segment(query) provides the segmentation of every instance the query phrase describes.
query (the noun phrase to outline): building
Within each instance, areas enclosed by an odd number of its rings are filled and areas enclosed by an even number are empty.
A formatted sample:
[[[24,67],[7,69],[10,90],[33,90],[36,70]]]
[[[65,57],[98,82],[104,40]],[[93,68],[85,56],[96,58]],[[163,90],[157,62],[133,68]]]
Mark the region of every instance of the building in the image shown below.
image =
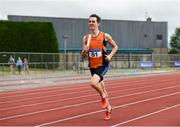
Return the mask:
[[[103,19],[101,23],[100,29],[105,32],[110,33],[113,38],[117,43],[120,48],[119,48],[118,52],[121,53],[143,53],[147,54],[152,53],[167,53],[168,51],[167,26],[167,22],[157,22],[150,20],[152,19],[148,17],[146,21],[139,21],[117,20],[111,20]],[[87,32],[88,34],[88,19],[78,18],[68,18],[58,17],[60,18],[52,17],[43,17],[25,16],[13,15],[9,15],[7,20],[14,21],[32,21],[51,22],[53,23],[56,33],[59,45],[59,51],[62,52],[80,52],[81,50],[81,42],[83,37]]]

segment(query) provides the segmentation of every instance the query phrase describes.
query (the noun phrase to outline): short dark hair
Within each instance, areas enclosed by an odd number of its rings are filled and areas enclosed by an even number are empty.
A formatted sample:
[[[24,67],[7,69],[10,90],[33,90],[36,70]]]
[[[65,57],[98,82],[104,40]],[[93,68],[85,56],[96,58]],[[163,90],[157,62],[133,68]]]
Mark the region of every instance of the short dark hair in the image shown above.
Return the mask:
[[[101,21],[100,15],[99,17],[97,14],[92,14],[88,17],[90,18],[91,17],[96,17],[98,23],[102,22]]]

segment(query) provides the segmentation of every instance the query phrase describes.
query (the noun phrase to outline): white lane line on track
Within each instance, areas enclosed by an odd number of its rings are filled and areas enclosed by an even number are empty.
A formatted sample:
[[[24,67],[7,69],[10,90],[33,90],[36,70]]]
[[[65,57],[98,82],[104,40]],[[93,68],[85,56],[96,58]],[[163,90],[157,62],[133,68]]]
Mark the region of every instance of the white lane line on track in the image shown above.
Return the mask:
[[[169,110],[173,108],[178,107],[180,106],[180,104],[177,104],[175,105],[161,109],[162,110],[157,110],[157,111],[146,114],[132,119],[119,123],[111,126],[112,127],[120,126],[121,125],[132,122],[133,121],[141,119],[152,115],[157,114],[161,112]]]
[[[58,88],[51,88],[53,89],[50,88],[44,89],[47,90],[50,92],[62,91],[67,90],[72,90],[72,87],[74,89],[78,89],[83,88],[82,87],[88,88],[90,86],[88,85],[85,87],[86,86],[82,86],[79,88],[79,85],[78,88],[75,88],[75,86],[69,86],[59,87],[58,89],[62,89],[64,90],[58,90],[56,89]],[[47,91],[41,91],[43,92],[33,93],[27,93],[29,94],[25,93],[25,95],[32,95],[36,94],[47,93]],[[0,98],[15,97],[24,96],[22,95],[9,95],[11,96],[0,97]],[[139,81],[135,80],[137,81],[131,81],[131,83],[133,83],[147,81],[147,79],[144,79],[140,81],[138,80]],[[130,80],[127,81],[126,79],[125,81],[121,81],[122,85],[124,83],[128,83],[129,81]],[[157,81],[153,79],[152,79],[149,81]],[[114,85],[113,83],[111,86]],[[39,91],[38,89],[37,91]]]
[[[42,113],[52,111],[58,110],[66,108],[74,107],[81,106],[86,104],[90,104],[95,103],[100,101],[101,100],[97,100],[95,101],[85,102],[83,103],[75,104],[61,107],[55,108],[50,109],[46,110],[39,111],[27,113],[13,116],[8,117],[0,118],[0,121],[10,119],[21,117],[30,115]],[[109,100],[115,99],[119,98],[132,96],[137,95],[143,94],[151,92],[153,92],[166,89],[170,89],[169,87],[167,88],[163,88],[154,90],[146,91],[141,92],[132,94],[123,95],[109,98]],[[179,85],[178,87],[180,87]],[[104,111],[103,109],[102,111]]]
[[[61,86],[58,87],[59,86],[55,87],[54,89],[54,87],[52,88],[48,87],[44,88],[40,88],[40,90],[38,89],[34,89],[34,88],[30,90],[24,91],[18,91],[18,93],[25,93],[26,95],[26,92],[31,92],[35,91],[33,92],[44,90],[54,90],[55,89],[56,90],[58,88],[56,87],[60,88],[64,88]],[[14,91],[9,91],[11,92],[7,94],[14,94],[13,93],[17,94],[17,91],[13,92]],[[145,77],[138,77],[138,79],[143,79],[144,80],[144,78],[147,78]],[[73,84],[67,84],[68,86],[64,86],[64,87],[68,87],[69,86],[70,88],[71,86],[68,85],[72,85]],[[4,91],[2,94],[0,92],[0,96],[1,95],[4,95]],[[120,82],[122,82],[124,81],[121,79],[118,79],[123,81]],[[112,80],[108,80],[106,81],[110,81]],[[146,80],[148,79],[145,79],[145,81]],[[116,78],[115,80],[117,80]],[[166,75],[165,74],[165,76],[166,76]],[[8,93],[5,93],[6,94]]]
[[[81,90],[81,92],[73,92],[69,93],[65,92],[65,95],[63,90],[63,92],[61,90],[61,93],[63,93],[64,94],[57,94],[49,95],[50,94],[47,95],[42,97],[42,96],[37,97],[36,95],[36,97],[32,97],[20,99],[15,100],[15,99],[7,101],[1,101],[1,104],[10,103],[15,102],[28,100],[44,98],[58,96],[70,95],[73,94],[86,92],[93,91],[92,89],[84,91],[83,92],[81,88],[77,88]],[[124,87],[131,86],[136,86],[137,84],[132,84],[134,85],[124,85],[122,86],[120,85],[116,87],[111,87],[114,88]],[[142,85],[142,84],[146,84],[146,82],[139,81],[137,82],[138,81],[130,82],[132,81],[127,81],[127,83],[131,83],[129,82],[134,83],[142,82],[138,84],[139,85],[139,84]],[[169,82],[173,80],[161,80],[163,81],[159,83],[165,82]],[[151,81],[152,83],[152,85],[154,81],[157,81],[155,80],[150,80],[150,81],[148,81],[149,84],[150,82]],[[117,83],[112,83],[114,84],[110,86],[113,86],[119,84],[119,82]],[[40,93],[37,94],[46,93],[46,94],[49,92],[42,92]],[[32,94],[27,94],[30,95],[34,95],[34,93],[30,93]],[[23,95],[19,96],[14,96],[16,97],[20,97]],[[52,93],[56,92],[57,91],[53,91]],[[87,89],[89,87],[88,85]],[[75,87],[74,89],[76,90]],[[6,98],[8,98],[7,96]]]
[[[58,92],[62,92],[70,90],[76,90],[90,87],[88,86],[83,86],[76,88],[74,85],[74,87],[66,89],[61,90],[63,89],[62,88],[58,88],[58,91],[56,87],[56,89],[51,91],[52,90],[46,91],[44,91],[36,93],[28,93],[19,95],[15,95],[9,96],[0,97],[0,99],[12,97],[20,97],[26,95],[33,95],[45,93],[47,94],[50,93]]]
[[[61,96],[74,94],[79,93],[85,93],[90,91],[94,91],[92,90],[88,90],[79,92],[78,91],[76,92],[67,93],[63,94],[56,94],[43,96],[35,97],[25,98],[17,100],[13,100],[1,102],[1,104],[12,103],[13,102],[24,101],[29,100],[40,99],[52,97]]]
[[[36,127],[45,126],[50,126],[51,124],[55,124],[56,123],[65,121],[74,119],[90,115],[102,112],[105,110],[98,110],[98,111],[86,113],[79,115],[78,115],[71,117],[66,118],[54,121],[45,123],[38,125],[34,126]],[[113,107],[113,109],[116,109],[132,105],[141,103],[154,100],[167,97],[180,94],[180,92],[175,92],[177,93],[168,94],[156,97],[146,99],[142,100],[129,103],[118,106]]]
[[[28,92],[28,95],[32,95],[47,92],[47,90],[50,92],[58,91],[71,90],[73,89],[71,88],[76,89],[80,89],[79,86],[80,84],[81,86],[80,85],[81,89],[83,87],[88,88],[89,86],[89,84],[85,83],[81,83],[77,84],[78,86],[78,88],[74,88],[77,86],[75,85],[69,84],[62,86],[57,86],[54,88],[55,87],[50,88],[52,87],[42,88],[40,88],[40,90],[39,89],[35,89],[28,91],[21,91],[17,91],[21,94],[25,93],[23,94],[27,95],[27,92]],[[15,97],[23,96],[24,95],[8,95],[4,97],[0,97],[0,98]],[[8,93],[10,94],[14,94],[14,93],[17,94],[17,92],[13,92],[13,93]],[[38,93],[29,93],[30,92],[36,92],[36,90]],[[62,90],[56,90],[58,89],[64,89]],[[0,95],[4,95],[2,94],[0,93]],[[40,92],[38,92],[38,91],[42,91]],[[129,81],[124,81],[127,82]],[[85,85],[87,86],[84,86]]]
[[[61,96],[73,94],[86,92],[93,91],[93,89],[87,90],[86,91],[82,90],[82,87],[78,87],[80,88],[75,89],[77,88],[73,88],[74,91],[74,89],[77,90],[77,89],[81,90],[81,92],[77,92],[77,91],[69,93],[66,92],[66,90],[61,90],[61,92],[62,93],[64,94],[57,94],[49,95],[45,96],[41,97],[43,96],[37,97],[35,97],[31,98],[33,97],[22,99],[14,100],[14,99],[11,101],[1,101],[1,103],[6,103],[13,102],[22,101],[34,99],[50,97],[60,95],[58,96],[62,95]],[[45,94],[49,93],[45,91],[43,92],[35,93],[31,93],[27,95],[33,95],[36,94],[34,95],[38,94],[47,93]],[[124,87],[129,86],[134,86],[132,85],[126,85],[122,86],[112,87],[113,88],[117,88],[122,87],[126,86]],[[113,86],[118,84],[120,83],[112,83],[114,84],[110,86]],[[58,89],[57,91],[56,91],[52,91],[52,93],[59,91],[57,92],[60,92]],[[12,96],[15,97],[19,97],[24,96],[22,95],[20,96]],[[133,83],[137,83],[137,81],[135,82],[130,82]],[[90,89],[90,86],[86,87],[88,88],[89,87]],[[145,83],[141,83],[139,84],[143,84]],[[6,98],[8,97],[4,97],[2,98]],[[129,82],[128,80],[127,82]],[[70,90],[72,90],[71,88]]]
[[[60,87],[63,88],[62,86],[65,84],[67,84],[63,87],[67,87],[67,86],[71,87],[72,85],[72,84],[76,85],[77,84],[81,84],[85,82],[79,83],[78,81],[77,83],[75,82],[76,83],[68,83],[74,81],[72,80],[70,81],[64,81],[63,85],[61,80],[61,82],[60,83],[59,81],[60,85],[58,86],[58,84],[59,83],[57,82],[53,82],[57,84],[57,85],[54,85],[54,87],[56,87],[56,88],[54,88],[52,89],[56,89],[58,88],[57,87]],[[32,90],[25,89],[25,91],[18,90],[18,93],[26,93],[28,91],[39,91],[39,89],[42,90],[44,89],[44,90],[48,89],[48,91],[50,86],[43,86],[47,88],[42,88],[38,87],[40,88],[38,89],[30,88]],[[6,91],[8,92],[4,91],[2,92],[4,93],[0,93],[0,95],[8,94],[6,95],[10,94],[14,94],[15,93],[16,95],[17,91],[13,92],[15,91]],[[47,81],[43,81],[45,80],[41,81],[41,83],[37,85],[39,85],[45,83],[47,84]],[[78,80],[74,79],[74,80],[79,81],[83,81],[84,79],[83,78]],[[27,85],[25,83],[23,84],[20,85],[22,86],[23,85]],[[10,85],[7,87],[11,87]],[[16,85],[11,86],[13,87],[14,86]]]
[[[68,98],[56,100],[43,102],[30,104],[17,106],[6,108],[1,108],[0,111],[9,110],[19,108],[28,107],[41,105],[46,104],[52,103],[65,101],[78,99],[83,98],[95,96],[97,96],[97,94],[90,94],[92,95],[88,95],[75,97]],[[120,90],[114,90],[113,92],[109,92],[110,95],[110,93],[113,94],[111,93],[122,92],[132,90],[140,89],[145,88],[154,87],[154,85],[152,86],[147,86],[132,88]],[[169,87],[165,87],[160,89],[154,89],[157,90],[162,90],[178,87],[180,87],[180,85],[176,85],[176,86]],[[147,91],[142,91],[145,92]],[[171,84],[170,82],[169,84]],[[139,93],[141,93],[140,91]]]
[[[4,101],[4,103],[2,100],[1,104],[13,103],[11,102],[15,103],[14,102],[24,101],[37,99],[41,99],[45,98],[54,97],[68,95],[79,93],[84,93],[94,91],[91,89],[89,90],[78,92],[74,92],[62,94],[56,94],[44,96],[35,97],[25,98],[17,100]],[[112,87],[114,88],[118,88],[122,86],[116,86],[118,87]],[[177,83],[175,82],[171,82],[170,84]],[[147,84],[145,83],[140,83],[137,85],[142,84]],[[121,90],[124,91],[126,91],[126,89]],[[151,84],[152,88],[154,85],[152,86]],[[118,84],[117,82],[116,84]]]
[[[47,77],[37,77],[31,78],[33,77],[29,78],[22,78],[20,79],[27,80],[43,80],[47,79],[47,78],[51,80],[52,79],[65,80],[72,79],[72,80],[76,78],[80,79],[78,78],[81,76],[83,78],[91,77],[88,75],[89,74],[85,75],[82,75],[78,76],[79,75],[72,76],[66,75],[68,76],[53,76],[49,75],[51,76],[48,75]],[[18,78],[14,78],[16,79],[11,78],[7,80],[6,79],[2,80],[0,78],[0,82],[15,82],[21,80]]]
[[[79,84],[80,85],[82,86],[71,85],[73,86],[67,88],[61,87],[52,88],[50,87],[46,89],[40,90],[36,89],[32,91],[23,92],[22,90],[22,93],[18,93],[18,95],[14,94],[16,95],[5,95],[2,97],[0,97],[1,100],[1,98],[14,97],[19,97],[25,95],[36,95],[37,94],[49,92],[49,93],[59,91],[59,92],[67,90],[77,89],[82,88],[88,88],[89,85],[87,85],[84,83],[85,84],[81,84],[83,85]],[[37,92],[38,93],[33,93],[33,92]],[[79,88],[76,88],[77,87]]]

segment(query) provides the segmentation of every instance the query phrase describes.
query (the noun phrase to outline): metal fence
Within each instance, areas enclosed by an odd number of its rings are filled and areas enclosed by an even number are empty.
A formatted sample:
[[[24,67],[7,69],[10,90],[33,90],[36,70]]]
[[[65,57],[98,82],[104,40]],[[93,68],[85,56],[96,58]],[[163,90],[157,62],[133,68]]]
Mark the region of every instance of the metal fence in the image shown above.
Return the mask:
[[[81,54],[79,53],[65,53],[67,54],[59,53],[41,53],[11,52],[0,52],[0,71],[1,75],[5,73],[10,73],[9,62],[10,55],[14,58],[15,62],[13,67],[15,68],[14,71],[17,71],[15,64],[19,56],[23,61],[23,58],[27,58],[30,72],[31,71],[48,71],[46,70],[53,71],[59,71],[72,70],[76,72],[82,72],[87,69],[88,69],[88,59],[81,60]],[[112,68],[116,69],[116,68],[120,69],[139,68],[163,68],[170,67],[172,68],[179,67],[178,64],[176,65],[175,63],[179,63],[180,61],[180,54],[139,54],[123,53],[119,53],[114,56],[110,64]]]

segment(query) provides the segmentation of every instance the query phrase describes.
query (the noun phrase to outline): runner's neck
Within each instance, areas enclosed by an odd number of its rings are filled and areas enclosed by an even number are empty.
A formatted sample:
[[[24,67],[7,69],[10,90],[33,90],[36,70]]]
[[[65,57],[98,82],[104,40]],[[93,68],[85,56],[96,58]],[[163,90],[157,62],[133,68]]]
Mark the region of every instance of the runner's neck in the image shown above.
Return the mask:
[[[91,32],[92,37],[95,37],[99,35],[100,31],[98,30],[94,31]]]

